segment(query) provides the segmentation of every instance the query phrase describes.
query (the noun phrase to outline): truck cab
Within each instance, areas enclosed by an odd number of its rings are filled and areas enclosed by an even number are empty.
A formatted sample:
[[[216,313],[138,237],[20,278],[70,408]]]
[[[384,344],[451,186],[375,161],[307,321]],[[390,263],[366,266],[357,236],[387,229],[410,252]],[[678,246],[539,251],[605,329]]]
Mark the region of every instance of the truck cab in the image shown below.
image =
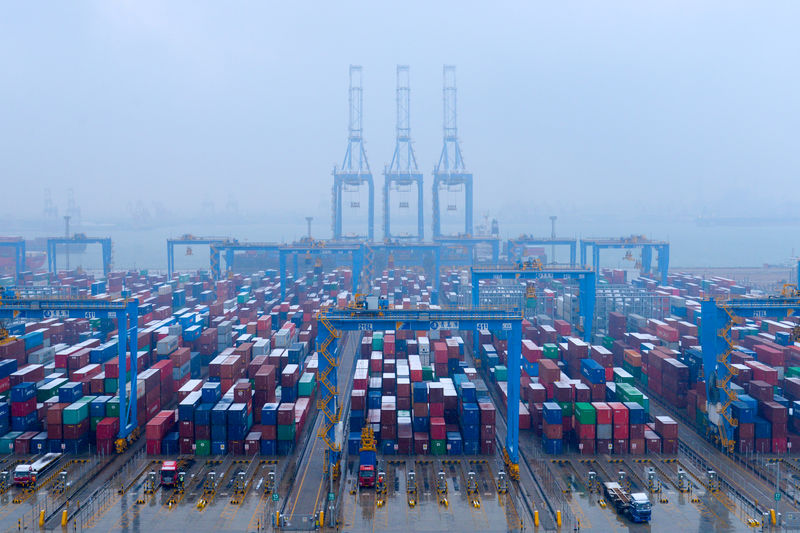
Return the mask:
[[[163,461],[162,466],[160,473],[161,484],[165,486],[172,486],[176,485],[178,481],[177,461]]]
[[[362,464],[359,468],[359,486],[362,488],[370,488],[375,486],[375,465]]]
[[[646,494],[644,493],[632,493],[630,496],[629,514],[633,522],[643,522],[645,523],[650,521],[651,517],[652,506]]]
[[[33,469],[32,465],[26,464],[20,464],[15,467],[13,475],[13,480],[15,484],[22,485],[35,484],[36,482],[37,472]]]

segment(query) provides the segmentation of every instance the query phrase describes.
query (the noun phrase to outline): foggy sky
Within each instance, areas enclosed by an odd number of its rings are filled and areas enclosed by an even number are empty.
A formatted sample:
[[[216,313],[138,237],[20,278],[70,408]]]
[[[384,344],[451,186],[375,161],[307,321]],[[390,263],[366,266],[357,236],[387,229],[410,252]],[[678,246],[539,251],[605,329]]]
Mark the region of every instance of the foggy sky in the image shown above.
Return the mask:
[[[128,202],[159,200],[175,212],[196,213],[205,199],[222,207],[231,189],[241,208],[250,212],[314,214],[328,221],[332,166],[341,162],[346,146],[348,64],[364,67],[364,132],[379,205],[383,169],[394,148],[395,66],[408,63],[411,74],[411,127],[429,203],[431,174],[442,147],[442,64],[457,65],[459,128],[466,165],[475,175],[476,211],[509,216],[571,211],[670,215],[723,214],[734,206],[745,214],[794,214],[800,156],[797,141],[800,38],[796,32],[800,6],[795,2],[401,2],[279,2],[97,2],[5,3],[0,21],[0,173],[4,194],[27,201],[3,202],[6,215],[37,216],[41,211],[43,190],[49,187],[62,210],[65,190],[73,187],[86,217],[118,215]]]

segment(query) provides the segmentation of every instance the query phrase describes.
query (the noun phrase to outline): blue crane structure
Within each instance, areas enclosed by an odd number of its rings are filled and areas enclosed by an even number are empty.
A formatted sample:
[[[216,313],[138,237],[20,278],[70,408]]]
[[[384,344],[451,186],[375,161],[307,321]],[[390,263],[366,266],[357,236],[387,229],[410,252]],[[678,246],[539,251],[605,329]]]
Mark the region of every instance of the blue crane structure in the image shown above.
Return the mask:
[[[524,246],[568,246],[570,250],[570,259],[569,264],[574,267],[576,264],[577,240],[566,238],[539,238],[523,235],[518,238],[507,240],[506,251],[507,257],[509,261],[515,261],[523,259],[524,251]],[[552,263],[554,258],[550,258]]]
[[[420,241],[424,240],[423,174],[419,170],[414,152],[410,134],[410,96],[409,67],[405,65],[397,65],[397,74],[396,103],[397,107],[396,140],[395,148],[391,163],[383,172],[385,177],[383,195],[384,239],[410,239]],[[391,229],[391,210],[390,194],[394,189],[400,194],[408,192],[412,187],[416,187],[417,197],[416,205],[417,213],[417,230],[416,235],[393,235]],[[409,209],[408,199],[400,197],[399,209]]]
[[[732,403],[738,400],[737,392],[730,387],[731,381],[736,372],[731,365],[731,352],[736,350],[730,335],[731,328],[737,323],[747,318],[774,318],[778,320],[800,311],[800,297],[775,297],[773,298],[728,298],[708,299],[701,302],[702,327],[700,329],[700,340],[702,352],[703,366],[709,404],[717,404],[717,420],[708,419],[716,423],[717,437],[722,445],[732,452],[735,446],[734,431],[739,422],[733,415],[731,408]],[[718,401],[711,401],[716,397]],[[710,416],[713,410],[709,409]]]
[[[669,266],[669,243],[665,241],[652,241],[643,236],[635,235],[618,239],[580,239],[581,265],[587,265],[587,247],[592,246],[592,267],[599,272],[600,254],[601,249],[641,249],[642,258],[641,265],[641,271],[649,275],[651,271],[653,250],[656,251],[661,283],[666,284]]]
[[[25,270],[26,260],[26,247],[25,240],[20,237],[9,237],[7,238],[0,238],[0,247],[13,247],[15,255],[15,280],[19,280],[21,273]]]
[[[369,245],[375,253],[383,255],[389,268],[396,265],[400,265],[408,267],[419,267],[424,268],[431,267],[433,278],[433,287],[438,293],[439,285],[439,274],[442,264],[441,254],[442,247],[439,243],[411,242],[383,242]]]
[[[337,370],[339,362],[335,343],[343,331],[399,330],[432,331],[441,329],[471,331],[476,339],[480,330],[502,331],[508,334],[508,387],[507,430],[504,457],[509,474],[516,480],[519,476],[519,426],[521,331],[522,313],[505,310],[398,310],[357,308],[351,307],[343,310],[321,309],[318,315],[318,329],[316,343],[319,355],[318,380],[321,386],[317,406],[323,414],[324,421],[317,436],[327,445],[326,472],[338,472],[342,444],[336,439],[336,427],[340,420]]]
[[[223,243],[229,241],[230,239],[223,237],[197,237],[190,234],[186,234],[177,238],[167,238],[167,263],[168,279],[172,278],[175,268],[175,263],[174,250],[175,246],[182,245],[190,246],[195,245],[211,245]]]
[[[563,279],[567,278],[577,280],[579,284],[579,311],[582,323],[584,340],[591,343],[592,335],[595,303],[596,297],[596,274],[594,270],[580,267],[558,266],[543,266],[539,265],[528,268],[500,267],[472,267],[470,272],[472,293],[472,306],[478,308],[480,304],[480,281],[491,279],[537,279],[542,278]]]
[[[283,245],[275,243],[255,242],[240,242],[235,239],[227,239],[221,242],[213,242],[210,246],[210,268],[213,279],[217,280],[221,279],[222,273],[220,260],[222,251],[226,252],[225,253],[226,272],[232,272],[235,264],[235,252],[240,251],[254,251],[273,252],[279,250]]]
[[[137,395],[137,371],[136,348],[138,344],[138,300],[129,298],[109,300],[50,297],[46,296],[29,298],[18,298],[15,293],[12,297],[5,296],[15,291],[9,290],[0,294],[0,319],[24,318],[36,320],[54,318],[64,319],[69,318],[91,319],[96,318],[116,318],[119,333],[118,342],[119,374],[120,424],[117,445],[117,450],[124,449],[127,441],[138,434],[136,401]],[[130,348],[131,389],[129,399],[126,390],[128,348]]]
[[[433,240],[442,235],[441,224],[441,204],[440,193],[444,191],[449,194],[464,191],[465,203],[465,210],[464,235],[471,235],[473,231],[473,175],[467,171],[462,157],[457,127],[457,99],[455,71],[455,66],[445,65],[443,69],[443,146],[439,161],[434,170],[433,191]],[[448,202],[447,211],[457,211],[457,205]]]
[[[364,262],[364,244],[336,243],[327,243],[323,241],[312,241],[306,244],[298,243],[298,244],[278,246],[281,299],[285,299],[287,274],[287,257],[292,256],[293,260],[292,271],[295,280],[298,275],[298,258],[299,254],[314,255],[335,255],[350,254],[352,259],[352,292],[357,291]]]
[[[367,158],[362,135],[362,106],[363,102],[362,85],[362,66],[350,65],[348,144],[341,168],[334,168],[333,172],[334,182],[332,190],[333,240],[340,240],[353,237],[343,235],[343,192],[359,192],[363,184],[368,185],[368,222],[367,235],[354,237],[365,237],[370,242],[374,240],[374,182]],[[351,201],[350,208],[360,208],[360,202]]]
[[[75,234],[71,237],[48,237],[46,242],[48,262],[48,271],[55,274],[57,266],[57,245],[88,244],[100,243],[102,254],[103,273],[106,278],[111,270],[112,256],[112,242],[110,237],[88,237],[82,234]]]

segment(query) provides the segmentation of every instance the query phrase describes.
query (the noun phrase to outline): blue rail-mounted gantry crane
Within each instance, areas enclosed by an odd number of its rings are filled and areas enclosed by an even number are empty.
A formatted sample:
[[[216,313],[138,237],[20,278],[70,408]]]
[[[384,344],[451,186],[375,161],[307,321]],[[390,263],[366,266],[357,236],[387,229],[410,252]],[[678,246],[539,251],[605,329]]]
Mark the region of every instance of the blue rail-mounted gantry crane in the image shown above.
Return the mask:
[[[511,310],[405,310],[387,309],[381,306],[377,297],[363,299],[363,305],[356,300],[346,309],[322,309],[318,314],[317,342],[319,357],[318,380],[321,386],[317,405],[325,418],[317,436],[327,445],[325,471],[334,477],[338,476],[342,444],[337,438],[337,428],[341,415],[339,406],[337,370],[339,363],[336,342],[342,331],[398,330],[435,331],[441,329],[471,331],[476,339],[480,330],[502,331],[508,335],[508,393],[507,430],[504,454],[507,472],[514,479],[519,479],[519,424],[520,370],[522,327],[522,316],[520,312]]]
[[[132,440],[138,437],[136,400],[137,396],[137,370],[136,349],[138,345],[138,299],[124,298],[109,300],[48,296],[24,298],[18,296],[17,291],[10,289],[0,290],[0,320],[19,319],[17,318],[38,320],[53,318],[63,319],[72,318],[92,319],[97,318],[116,318],[119,334],[118,338],[119,382],[124,385],[119,388],[120,412],[120,429],[117,436],[116,447],[118,452],[122,452]],[[128,396],[125,385],[129,356],[130,358],[130,396]]]
[[[77,233],[70,237],[48,237],[46,242],[48,262],[48,271],[55,274],[57,266],[57,247],[60,245],[85,244],[101,244],[103,275],[107,278],[112,266],[112,242],[110,237],[88,237],[83,234]]]
[[[544,278],[562,279],[566,278],[578,281],[579,297],[579,310],[583,337],[586,342],[591,342],[596,294],[596,274],[594,270],[580,267],[560,266],[544,266],[534,263],[503,267],[472,267],[470,272],[472,291],[472,306],[476,308],[480,307],[480,280],[497,279],[512,279],[530,280]]]
[[[742,297],[707,299],[701,302],[702,324],[700,330],[700,340],[702,352],[703,368],[707,390],[710,437],[719,441],[722,446],[733,453],[735,445],[734,432],[739,422],[735,417],[731,406],[739,399],[736,391],[731,388],[731,382],[736,373],[731,362],[731,353],[737,349],[731,338],[730,332],[732,327],[748,318],[764,319],[769,318],[780,320],[790,315],[800,312],[800,298],[794,290],[793,296],[785,296],[761,298],[746,298]]]

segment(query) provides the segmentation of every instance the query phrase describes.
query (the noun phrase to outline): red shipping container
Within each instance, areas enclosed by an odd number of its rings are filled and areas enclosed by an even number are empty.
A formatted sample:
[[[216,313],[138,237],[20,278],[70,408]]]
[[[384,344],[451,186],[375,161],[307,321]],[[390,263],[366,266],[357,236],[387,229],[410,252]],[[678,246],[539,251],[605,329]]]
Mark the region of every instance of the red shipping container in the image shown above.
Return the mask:
[[[618,440],[629,439],[629,426],[626,424],[614,424],[613,427],[613,434],[612,432],[613,439]]]
[[[585,440],[578,440],[578,449],[582,455],[595,455],[595,439],[587,439]]]
[[[601,425],[612,424],[612,409],[607,403],[603,402],[593,402],[592,405],[595,409],[596,413],[596,424]]]
[[[53,424],[47,424],[47,433],[49,439],[63,439],[63,426],[59,423],[55,423]]]
[[[118,417],[106,417],[99,421],[97,425],[96,432],[98,439],[115,439],[119,431],[120,425]]]
[[[427,433],[420,432],[416,432],[414,435],[414,450],[417,455],[428,455],[429,451],[429,439]]]
[[[678,439],[668,439],[662,438],[662,453],[666,455],[673,455],[677,454],[678,448]]]
[[[481,440],[481,455],[493,455],[495,452],[495,441],[492,437],[492,439]]]
[[[633,455],[644,455],[646,451],[646,446],[644,438],[637,438],[635,439],[630,439],[629,444],[629,453]]]
[[[155,440],[147,439],[146,442],[146,453],[149,455],[161,455],[161,440]]]
[[[613,439],[613,454],[617,455],[620,454],[626,454],[630,452],[628,446],[629,442],[627,439]]]
[[[596,426],[593,424],[577,424],[576,427],[577,438],[581,441],[587,440],[591,439],[591,440],[595,439],[596,433]]]
[[[83,420],[77,424],[67,424],[63,425],[63,439],[77,439],[85,435],[89,432],[90,428],[90,421],[88,418]]]
[[[11,402],[11,416],[16,417],[21,417],[26,416],[36,410],[37,403],[35,397],[23,402]]]

